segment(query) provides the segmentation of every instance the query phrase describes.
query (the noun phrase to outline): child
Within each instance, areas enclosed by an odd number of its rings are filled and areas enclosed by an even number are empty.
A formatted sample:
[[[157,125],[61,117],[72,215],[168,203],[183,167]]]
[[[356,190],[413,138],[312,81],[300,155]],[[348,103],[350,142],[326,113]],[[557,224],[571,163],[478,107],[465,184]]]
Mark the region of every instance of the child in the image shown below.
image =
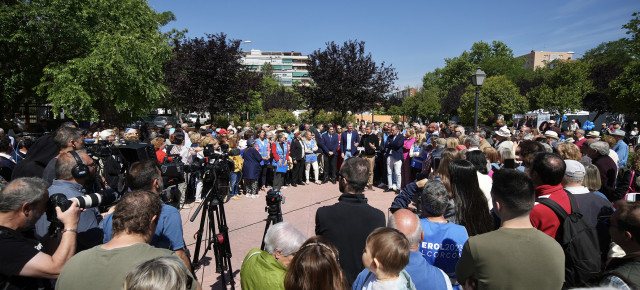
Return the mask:
[[[380,227],[376,229],[367,237],[365,250],[362,256],[363,263],[366,269],[358,275],[351,290],[406,289],[416,289],[408,273],[404,269],[409,262],[410,249],[409,248],[409,243],[406,237],[396,229]]]

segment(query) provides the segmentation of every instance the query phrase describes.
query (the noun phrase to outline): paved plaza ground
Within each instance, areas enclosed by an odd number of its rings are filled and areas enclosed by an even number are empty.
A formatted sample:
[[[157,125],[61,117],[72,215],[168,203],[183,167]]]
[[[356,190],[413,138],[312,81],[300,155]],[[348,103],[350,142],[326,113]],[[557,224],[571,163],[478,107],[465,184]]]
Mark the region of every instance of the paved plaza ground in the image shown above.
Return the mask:
[[[232,200],[224,205],[229,231],[232,256],[231,263],[235,276],[236,288],[240,290],[240,270],[242,261],[247,253],[254,248],[260,248],[268,214],[265,211],[265,192],[261,191],[258,199],[243,198],[239,200]],[[318,207],[335,204],[340,194],[337,184],[328,183],[323,185],[310,184],[305,186],[291,187],[282,190],[286,202],[282,206],[283,220],[291,223],[307,237],[313,236],[315,228],[315,213]],[[203,260],[203,266],[196,272],[198,280],[202,283],[203,289],[225,289],[219,280],[219,274],[215,272],[215,261],[211,249]],[[193,202],[190,209],[181,210],[185,242],[192,254],[196,244],[195,234],[199,227],[200,215],[192,223],[188,220],[195,211],[198,204]],[[395,196],[393,192],[384,193],[382,189],[374,187],[374,191],[365,190],[365,194],[369,204],[383,211],[388,218],[388,209]],[[201,256],[204,249],[199,252]]]

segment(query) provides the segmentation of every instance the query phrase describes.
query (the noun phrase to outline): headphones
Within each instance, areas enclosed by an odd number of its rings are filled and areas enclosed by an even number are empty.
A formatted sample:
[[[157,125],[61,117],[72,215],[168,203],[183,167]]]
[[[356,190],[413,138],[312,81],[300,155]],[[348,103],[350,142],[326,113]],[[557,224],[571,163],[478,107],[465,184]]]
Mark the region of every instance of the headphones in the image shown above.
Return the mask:
[[[70,154],[75,158],[76,162],[76,166],[73,167],[71,172],[73,177],[76,179],[81,179],[88,176],[89,174],[89,170],[88,166],[84,164],[82,160],[76,151],[69,151]]]

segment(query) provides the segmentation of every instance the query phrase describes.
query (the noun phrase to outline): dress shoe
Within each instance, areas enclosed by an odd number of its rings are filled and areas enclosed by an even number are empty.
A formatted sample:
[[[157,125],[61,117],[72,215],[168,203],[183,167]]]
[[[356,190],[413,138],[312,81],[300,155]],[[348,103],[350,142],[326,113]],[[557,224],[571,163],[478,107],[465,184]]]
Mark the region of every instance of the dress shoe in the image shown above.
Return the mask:
[[[389,188],[386,189],[382,192],[388,192],[395,191],[393,189]]]
[[[397,195],[402,191],[399,189],[397,189],[395,192],[396,196]]]
[[[330,181],[334,184],[336,184],[336,179],[333,179]]]
[[[296,183],[292,183],[291,186],[296,187],[297,187],[297,184]]]
[[[325,179],[322,181],[322,184],[326,184],[328,181],[329,180]]]

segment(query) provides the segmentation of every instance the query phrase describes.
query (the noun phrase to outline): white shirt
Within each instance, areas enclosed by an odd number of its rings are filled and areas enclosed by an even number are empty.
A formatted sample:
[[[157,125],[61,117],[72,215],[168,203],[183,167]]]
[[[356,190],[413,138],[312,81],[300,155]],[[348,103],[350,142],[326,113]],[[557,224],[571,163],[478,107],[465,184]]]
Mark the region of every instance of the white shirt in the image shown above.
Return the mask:
[[[346,144],[347,142],[346,149],[347,151],[351,150],[351,142],[352,136],[351,132],[347,131],[346,134],[347,132],[347,137]]]

